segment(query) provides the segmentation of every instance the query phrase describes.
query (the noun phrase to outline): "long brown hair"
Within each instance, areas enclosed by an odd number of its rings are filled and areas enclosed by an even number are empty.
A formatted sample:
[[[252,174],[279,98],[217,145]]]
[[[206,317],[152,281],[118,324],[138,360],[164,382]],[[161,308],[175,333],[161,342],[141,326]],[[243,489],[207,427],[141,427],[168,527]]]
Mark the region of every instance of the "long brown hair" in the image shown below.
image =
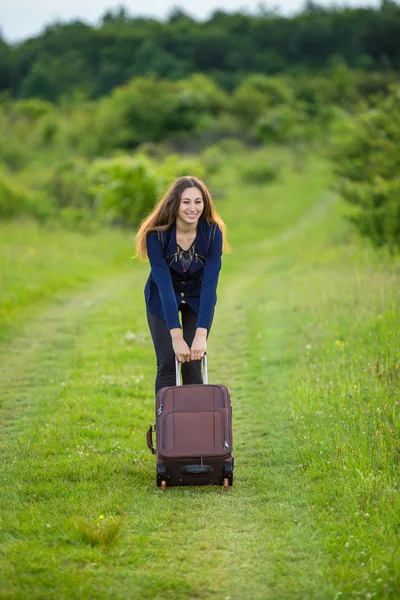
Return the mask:
[[[190,176],[185,176],[178,179],[171,185],[163,197],[155,207],[148,217],[144,219],[136,235],[136,252],[135,257],[138,256],[143,260],[147,260],[147,246],[146,239],[149,232],[158,230],[163,231],[169,228],[175,221],[179,210],[181,198],[181,194],[187,187],[196,187],[201,191],[204,203],[204,209],[201,217],[209,224],[217,224],[221,230],[223,238],[223,252],[229,252],[230,248],[226,238],[226,227],[222,219],[215,209],[211,194],[205,185],[200,179]]]

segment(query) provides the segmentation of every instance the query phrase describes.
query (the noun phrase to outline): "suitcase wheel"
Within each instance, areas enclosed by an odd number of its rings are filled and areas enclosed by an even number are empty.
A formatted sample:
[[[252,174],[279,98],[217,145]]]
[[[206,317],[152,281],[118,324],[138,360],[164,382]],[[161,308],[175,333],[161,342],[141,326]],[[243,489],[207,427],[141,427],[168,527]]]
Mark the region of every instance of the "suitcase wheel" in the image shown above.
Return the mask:
[[[233,486],[233,460],[232,458],[232,462],[227,463],[224,465],[222,473],[221,473],[219,482],[223,487],[224,490],[227,490],[229,486]]]
[[[162,488],[164,490],[166,486],[166,480],[168,479],[167,470],[166,466],[161,464],[157,464],[157,486]]]

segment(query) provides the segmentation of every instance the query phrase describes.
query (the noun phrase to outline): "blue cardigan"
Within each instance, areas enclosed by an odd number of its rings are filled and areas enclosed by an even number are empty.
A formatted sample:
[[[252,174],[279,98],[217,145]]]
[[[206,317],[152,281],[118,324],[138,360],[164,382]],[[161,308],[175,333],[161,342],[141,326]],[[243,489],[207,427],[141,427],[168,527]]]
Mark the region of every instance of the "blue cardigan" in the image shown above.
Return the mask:
[[[165,321],[169,330],[173,328],[182,328],[178,315],[178,306],[183,299],[198,316],[196,327],[210,328],[215,304],[217,299],[216,292],[221,265],[222,245],[222,233],[217,224],[209,225],[205,220],[199,219],[197,227],[197,232],[195,240],[195,254],[189,269],[185,274],[177,255],[176,222],[165,231],[152,231],[147,236],[147,251],[151,267],[151,271],[145,287],[145,300],[149,312]]]

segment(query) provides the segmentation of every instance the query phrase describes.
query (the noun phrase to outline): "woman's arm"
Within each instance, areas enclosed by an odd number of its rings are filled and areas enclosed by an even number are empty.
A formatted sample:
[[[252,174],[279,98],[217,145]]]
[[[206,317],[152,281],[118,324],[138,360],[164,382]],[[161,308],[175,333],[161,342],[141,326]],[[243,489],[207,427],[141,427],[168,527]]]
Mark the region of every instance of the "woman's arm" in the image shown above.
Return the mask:
[[[159,291],[161,302],[165,319],[169,330],[177,329],[181,329],[181,324],[178,315],[178,308],[172,282],[171,274],[164,253],[162,243],[152,231],[147,237],[147,250],[151,268],[152,275]]]
[[[207,336],[211,323],[216,297],[216,292],[221,265],[222,245],[222,233],[217,225],[215,234],[209,248],[209,251],[204,268],[202,277],[200,297],[200,304],[195,336],[191,348],[191,360],[198,360],[202,358],[206,350],[207,344]]]
[[[196,326],[197,327],[196,334],[197,336],[197,330],[205,330],[205,336],[211,325],[212,318],[216,297],[216,293],[221,266],[222,246],[222,232],[216,224],[215,234],[210,244],[208,254],[204,268],[201,283],[200,302],[198,318]],[[204,335],[204,331],[199,331],[199,334]]]
[[[153,277],[158,288],[164,315],[170,333],[175,354],[180,362],[185,362],[190,361],[190,350],[183,338],[181,323],[179,321],[177,304],[172,282],[171,274],[166,260],[164,254],[162,243],[157,236],[150,233],[147,237],[147,249]]]

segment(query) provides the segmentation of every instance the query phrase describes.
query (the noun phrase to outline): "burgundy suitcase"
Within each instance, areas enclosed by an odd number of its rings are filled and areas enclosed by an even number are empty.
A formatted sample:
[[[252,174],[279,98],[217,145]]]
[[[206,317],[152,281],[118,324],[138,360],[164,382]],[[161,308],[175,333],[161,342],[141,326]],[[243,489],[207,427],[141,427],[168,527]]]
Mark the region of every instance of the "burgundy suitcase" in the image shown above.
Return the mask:
[[[157,470],[157,485],[164,489],[168,486],[195,485],[221,485],[226,489],[233,484],[233,474],[234,460],[232,456],[232,411],[229,391],[225,385],[208,385],[207,380],[207,361],[204,355],[204,385],[180,385],[179,363],[176,359],[176,386],[165,387],[158,391],[156,402],[156,425],[151,425],[147,433],[147,444],[151,451],[156,454]],[[156,451],[153,446],[152,432],[156,431]]]

